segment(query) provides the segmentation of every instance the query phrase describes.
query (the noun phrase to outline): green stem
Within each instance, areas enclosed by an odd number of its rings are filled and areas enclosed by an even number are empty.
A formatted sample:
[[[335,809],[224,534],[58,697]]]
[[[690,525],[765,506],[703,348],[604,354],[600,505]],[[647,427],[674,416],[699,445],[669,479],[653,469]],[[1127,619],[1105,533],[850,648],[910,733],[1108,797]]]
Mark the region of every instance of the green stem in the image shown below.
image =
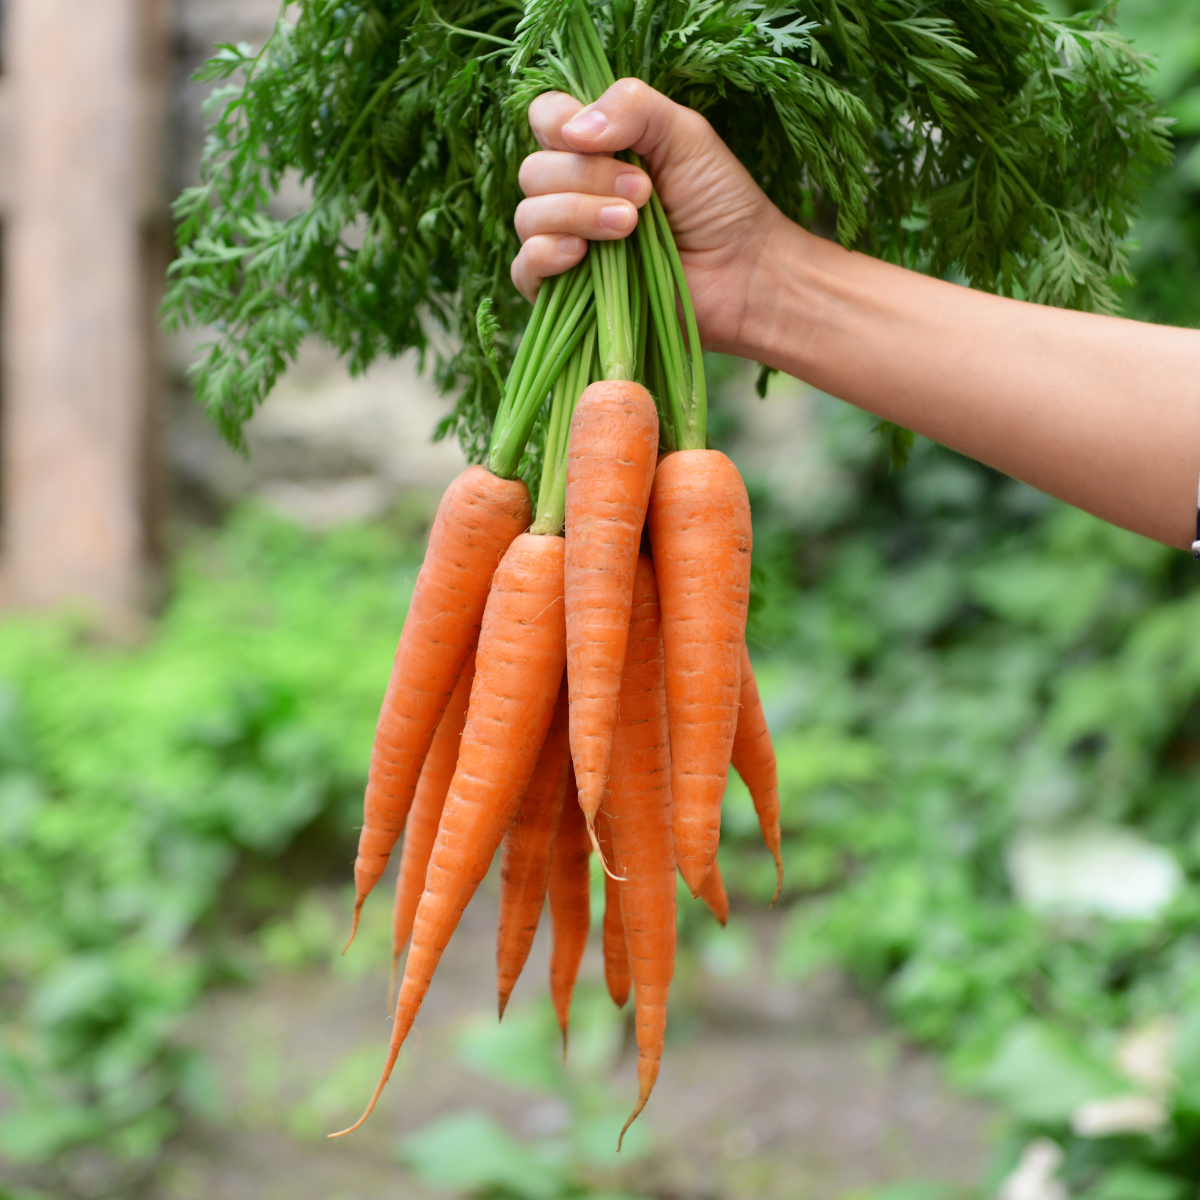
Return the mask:
[[[690,395],[687,428],[680,431],[680,449],[703,449],[706,444],[707,420],[707,403],[706,382],[702,348],[695,313],[680,256],[667,218],[657,193],[653,191],[651,198],[652,217],[657,226],[683,314],[687,341],[687,352],[690,358]]]
[[[539,412],[564,365],[586,330],[586,316],[593,302],[591,277],[588,271],[576,268],[561,277],[563,281],[549,304],[534,347],[524,365],[522,376],[514,382],[515,371],[510,374],[507,404],[504,413],[504,422],[494,428],[487,466],[494,473],[506,478],[515,477],[523,451]],[[562,296],[561,306],[556,303],[560,292]]]
[[[597,303],[598,341],[603,378],[616,380],[633,380],[635,365],[635,339],[633,330],[627,243],[625,239],[609,242],[592,242],[589,252]],[[578,4],[571,10],[568,43],[582,86],[582,93],[578,98],[587,103],[593,102],[616,81],[594,24],[583,5]]]
[[[565,491],[571,418],[578,400],[594,376],[596,368],[597,324],[594,317],[587,322],[587,329],[555,384],[549,420],[547,425],[544,461],[535,517],[531,533],[556,535],[562,532],[565,516]]]

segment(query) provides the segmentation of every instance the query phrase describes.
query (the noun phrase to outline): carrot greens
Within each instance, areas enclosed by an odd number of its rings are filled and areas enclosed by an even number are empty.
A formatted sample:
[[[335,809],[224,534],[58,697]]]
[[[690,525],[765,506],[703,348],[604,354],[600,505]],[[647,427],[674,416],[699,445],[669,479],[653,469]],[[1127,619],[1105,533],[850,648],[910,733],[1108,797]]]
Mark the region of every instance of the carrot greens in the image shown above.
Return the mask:
[[[634,75],[704,114],[786,215],[872,254],[991,290],[1053,304],[1112,312],[1126,270],[1126,244],[1145,164],[1165,160],[1167,126],[1146,88],[1147,64],[1111,26],[1109,10],[1059,19],[1031,0],[900,0],[853,6],[838,0],[385,0],[289,2],[265,47],[222,46],[200,75],[213,83],[211,132],[200,182],[177,200],[179,248],[164,309],[168,322],[213,331],[194,372],[198,397],[228,441],[240,446],[243,425],[310,334],[324,337],[360,372],[376,358],[416,349],[455,404],[437,434],[456,434],[470,459],[532,479],[540,447],[521,453],[570,347],[541,328],[559,287],[531,314],[508,280],[520,161],[534,148],[524,115],[530,97],[549,86],[591,98],[612,73]],[[661,407],[666,445],[703,446],[705,437],[700,349],[665,214],[652,201],[635,247],[610,242],[585,269],[596,292],[601,360],[605,376],[646,375]],[[505,378],[525,338],[534,337],[523,369],[501,389],[474,329],[474,314],[485,297],[495,304],[498,375]],[[298,212],[280,209],[274,198],[293,179],[308,189]],[[642,342],[640,273],[656,338]],[[580,301],[569,282],[558,302],[570,313]],[[678,303],[685,325],[678,342],[670,331]]]

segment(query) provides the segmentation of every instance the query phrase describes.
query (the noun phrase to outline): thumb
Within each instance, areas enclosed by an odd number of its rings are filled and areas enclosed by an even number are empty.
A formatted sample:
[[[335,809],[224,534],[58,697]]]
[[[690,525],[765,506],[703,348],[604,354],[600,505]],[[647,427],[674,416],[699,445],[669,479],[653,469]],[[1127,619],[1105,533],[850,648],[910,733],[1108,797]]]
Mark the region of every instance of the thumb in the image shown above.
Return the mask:
[[[664,160],[674,148],[682,147],[701,130],[691,128],[698,122],[707,129],[707,122],[695,112],[675,103],[642,81],[634,78],[624,78],[611,85],[598,100],[582,109],[562,126],[562,137],[570,148],[582,153],[612,153],[631,148],[651,165]]]

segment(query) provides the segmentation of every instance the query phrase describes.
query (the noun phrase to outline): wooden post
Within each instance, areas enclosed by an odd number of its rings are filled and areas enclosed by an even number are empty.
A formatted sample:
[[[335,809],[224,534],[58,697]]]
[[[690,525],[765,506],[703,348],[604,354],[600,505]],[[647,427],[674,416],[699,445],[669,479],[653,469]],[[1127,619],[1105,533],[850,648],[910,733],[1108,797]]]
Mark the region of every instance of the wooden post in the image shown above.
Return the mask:
[[[84,600],[108,617],[130,612],[144,603],[145,479],[149,344],[142,251],[147,195],[147,0],[7,0],[4,90],[8,115],[4,227],[3,374],[4,420],[0,474],[3,490],[4,600],[11,605],[41,606]]]

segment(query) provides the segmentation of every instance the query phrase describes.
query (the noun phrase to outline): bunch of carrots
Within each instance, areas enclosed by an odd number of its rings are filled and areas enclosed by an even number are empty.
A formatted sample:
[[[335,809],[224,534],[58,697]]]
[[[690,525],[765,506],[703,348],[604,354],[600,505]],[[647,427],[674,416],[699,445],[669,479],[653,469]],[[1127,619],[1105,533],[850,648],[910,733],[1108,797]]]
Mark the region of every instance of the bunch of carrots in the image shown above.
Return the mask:
[[[676,871],[723,922],[729,907],[716,862],[721,803],[731,762],[746,784],[782,883],[775,759],[745,643],[752,537],[749,501],[737,468],[723,453],[705,448],[705,399],[699,339],[683,272],[665,214],[655,195],[632,239],[592,245],[583,264],[543,286],[502,394],[486,466],[471,466],[451,484],[440,504],[399,644],[373,747],[355,875],[354,924],[404,830],[394,912],[393,970],[408,945],[386,1064],[366,1111],[344,1134],[361,1126],[379,1098],[461,915],[500,849],[501,873],[496,976],[501,1016],[529,952],[547,897],[553,933],[550,987],[565,1046],[571,996],[589,929],[589,855],[595,849],[607,873],[603,938],[606,984],[618,1006],[635,995],[639,1096],[625,1129],[644,1108],[659,1071],[676,940]],[[581,100],[594,100],[613,79],[594,25],[581,7],[564,33],[562,49]],[[516,467],[547,400],[543,470],[535,510]],[[486,353],[495,334],[486,305],[477,322]]]

